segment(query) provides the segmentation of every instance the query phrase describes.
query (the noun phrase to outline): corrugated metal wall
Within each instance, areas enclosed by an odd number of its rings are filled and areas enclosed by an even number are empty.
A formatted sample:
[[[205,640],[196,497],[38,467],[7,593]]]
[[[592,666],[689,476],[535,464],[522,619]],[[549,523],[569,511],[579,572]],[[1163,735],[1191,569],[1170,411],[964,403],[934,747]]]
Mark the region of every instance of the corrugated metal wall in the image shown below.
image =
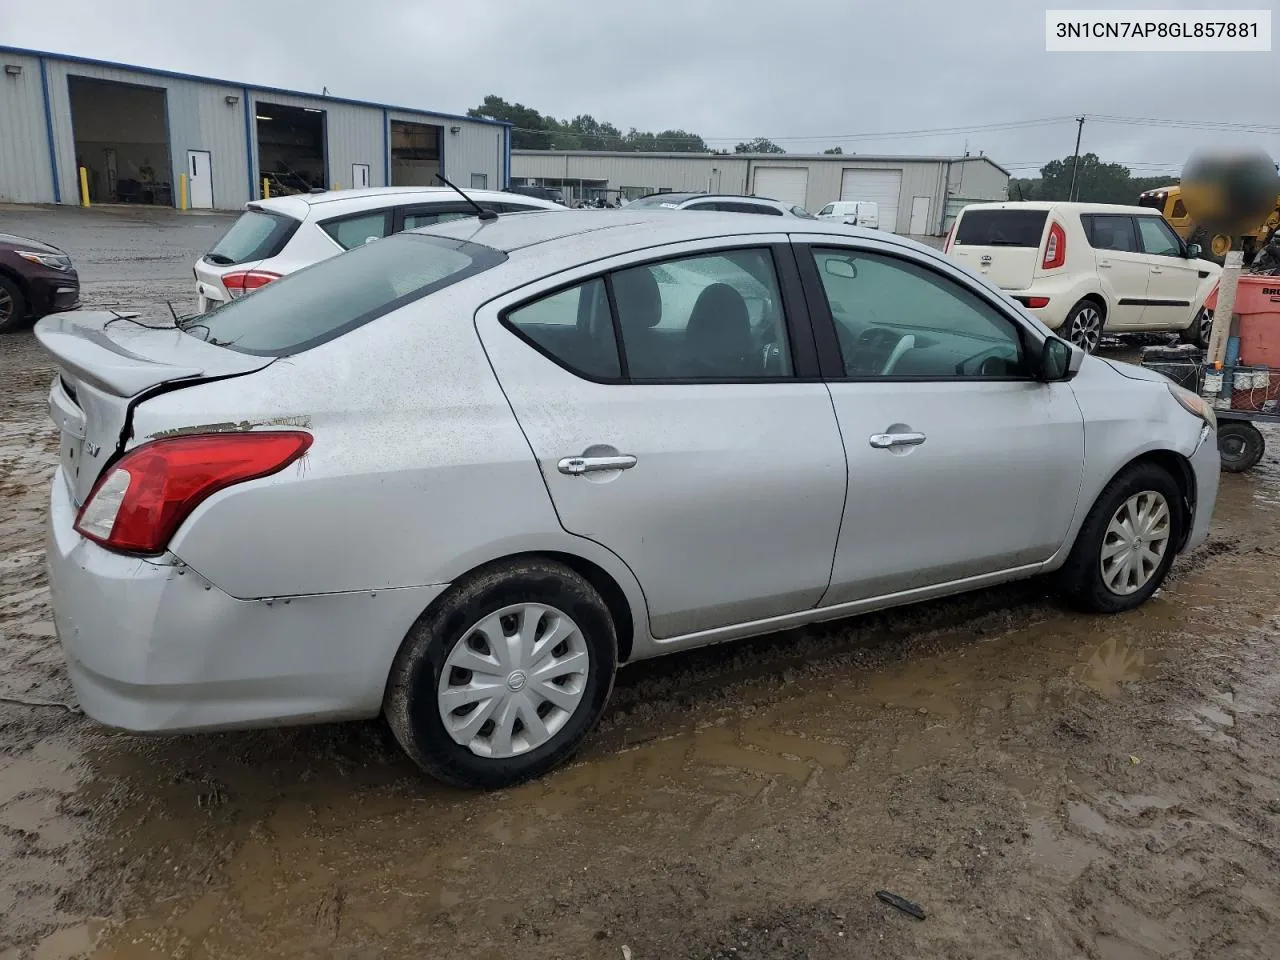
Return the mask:
[[[502,174],[503,152],[502,128],[484,124],[478,124],[457,120],[432,120],[426,117],[398,116],[397,119],[415,119],[419,122],[435,122],[442,126],[441,146],[445,176],[464,190],[469,187],[471,174],[485,174],[488,189],[499,189],[503,186]],[[460,129],[456,134],[451,132],[455,127]]]
[[[859,161],[854,157],[842,157],[834,160],[813,160],[806,163],[809,169],[808,190],[805,207],[812,212],[816,212],[829,203],[840,199],[841,181],[845,171],[853,169],[898,170],[902,173],[897,219],[900,229],[904,231],[910,222],[912,198],[916,196],[930,196],[932,209],[941,210],[943,184],[940,175],[942,164],[935,161]],[[770,166],[785,165],[785,158],[781,157],[777,160],[759,161],[759,164]]]
[[[0,200],[15,202],[52,202],[54,198],[52,171],[49,153],[39,58],[0,53],[0,63],[21,67],[21,73],[16,76],[0,74],[0,180]]]
[[[968,198],[991,200],[1004,200],[1008,198],[1009,175],[984,158],[970,158],[953,162],[953,170],[959,170],[958,183],[951,193]],[[958,179],[954,172],[952,177],[953,183]]]
[[[370,182],[372,186],[384,185],[384,143],[382,109],[338,103],[319,98],[250,90],[255,112],[259,103],[276,104],[323,111],[325,117],[327,181],[328,185],[351,188],[352,184],[352,164],[361,163],[370,165]],[[255,122],[254,148],[255,166],[257,155]],[[261,176],[261,171],[255,171],[255,183]]]

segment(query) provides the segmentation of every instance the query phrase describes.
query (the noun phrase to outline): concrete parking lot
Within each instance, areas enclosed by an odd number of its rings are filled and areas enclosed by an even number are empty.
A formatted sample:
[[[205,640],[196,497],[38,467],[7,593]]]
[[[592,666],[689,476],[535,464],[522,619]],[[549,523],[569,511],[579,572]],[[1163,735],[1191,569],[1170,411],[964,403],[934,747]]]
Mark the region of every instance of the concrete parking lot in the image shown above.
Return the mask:
[[[446,789],[418,775],[379,722],[156,740],[102,730],[79,713],[56,646],[43,563],[43,513],[57,442],[44,405],[52,368],[28,331],[0,341],[0,960],[71,958],[453,957],[820,958],[952,957],[1123,960],[1274,957],[1280,901],[1280,436],[1254,473],[1225,477],[1211,538],[1144,609],[1113,619],[1065,613],[1038,582],[665,659],[623,670],[606,720],[572,766],[521,789],[483,795]],[[212,244],[230,218],[133,209],[0,209],[0,231],[50,239],[76,258],[88,303],[165,315],[192,305],[192,261]],[[875,899],[885,889],[919,903],[927,917],[919,921]]]

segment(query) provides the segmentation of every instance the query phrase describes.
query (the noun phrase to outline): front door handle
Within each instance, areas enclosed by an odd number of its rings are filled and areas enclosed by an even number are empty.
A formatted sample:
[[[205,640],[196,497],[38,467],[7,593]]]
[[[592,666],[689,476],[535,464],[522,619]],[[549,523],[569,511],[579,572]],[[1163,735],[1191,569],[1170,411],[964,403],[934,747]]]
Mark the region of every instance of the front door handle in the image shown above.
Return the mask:
[[[630,469],[637,464],[637,457],[630,455],[618,455],[616,456],[596,456],[590,457],[582,456],[563,458],[558,463],[558,470],[563,474],[574,476],[595,472],[599,472]]]
[[[1102,260],[1097,263],[1098,268],[1111,268],[1112,265],[1110,261],[1106,260]]]
[[[1159,267],[1152,267],[1150,272],[1154,274],[1163,274],[1163,269]]]
[[[896,433],[874,434],[869,437],[870,446],[877,449],[890,449],[902,446],[916,446],[924,443],[927,439],[925,434],[916,432],[905,432],[903,433]]]

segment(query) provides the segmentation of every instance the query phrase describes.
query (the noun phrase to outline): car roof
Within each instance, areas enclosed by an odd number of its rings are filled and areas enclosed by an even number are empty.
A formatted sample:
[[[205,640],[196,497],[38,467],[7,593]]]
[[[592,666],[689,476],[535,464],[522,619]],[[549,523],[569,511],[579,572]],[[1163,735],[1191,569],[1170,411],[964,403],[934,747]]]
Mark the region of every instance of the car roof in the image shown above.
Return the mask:
[[[492,221],[455,220],[420,228],[410,232],[468,241],[509,253],[537,246],[553,249],[567,261],[586,262],[631,251],[701,239],[730,238],[743,235],[814,234],[844,237],[858,237],[894,244],[939,258],[941,253],[922,244],[892,234],[813,219],[777,217],[753,214],[709,212],[693,217],[675,217],[657,210],[623,210],[583,211],[556,211],[503,215]]]
[[[1104,213],[1151,216],[1160,216],[1160,211],[1154,208],[1131,205],[1059,201],[1009,201],[1005,202],[979,203],[967,205],[962,212],[973,210],[1023,210],[1046,211],[1055,210],[1063,212],[1086,213]]]
[[[324,215],[378,208],[388,204],[413,201],[465,202],[453,188],[436,186],[380,187],[331,191],[269,198],[250,202],[246,208],[282,213],[299,220],[306,219],[308,215]],[[496,202],[515,202],[528,205],[543,206],[547,209],[563,209],[557,204],[537,197],[501,191],[475,189],[466,191],[466,195],[477,201]]]

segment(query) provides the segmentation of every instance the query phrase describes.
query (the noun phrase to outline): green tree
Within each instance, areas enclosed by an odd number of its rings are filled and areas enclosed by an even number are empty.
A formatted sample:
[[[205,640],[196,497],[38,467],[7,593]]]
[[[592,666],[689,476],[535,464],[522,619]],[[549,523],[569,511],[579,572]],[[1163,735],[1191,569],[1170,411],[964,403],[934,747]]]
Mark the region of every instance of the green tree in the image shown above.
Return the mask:
[[[840,146],[835,146],[822,151],[826,155],[842,155],[844,152]]]
[[[481,106],[467,110],[467,116],[478,118],[485,117],[513,124],[512,137],[512,147],[519,149],[550,149],[552,145],[552,131],[549,124],[554,125],[554,121],[544,117],[536,110],[519,103],[509,103],[500,97],[490,94],[485,97]]]
[[[757,153],[780,154],[785,153],[784,149],[766,138],[758,137],[746,142],[738,143],[734,149],[734,153]]]

